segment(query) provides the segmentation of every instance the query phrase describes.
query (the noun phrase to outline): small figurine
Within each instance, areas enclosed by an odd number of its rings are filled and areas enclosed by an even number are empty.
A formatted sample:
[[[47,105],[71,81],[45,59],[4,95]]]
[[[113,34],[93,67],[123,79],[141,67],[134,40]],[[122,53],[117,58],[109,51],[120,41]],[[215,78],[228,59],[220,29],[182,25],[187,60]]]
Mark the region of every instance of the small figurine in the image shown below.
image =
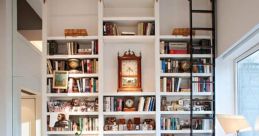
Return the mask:
[[[129,119],[127,123],[127,129],[129,130],[133,130],[133,123],[131,119]]]

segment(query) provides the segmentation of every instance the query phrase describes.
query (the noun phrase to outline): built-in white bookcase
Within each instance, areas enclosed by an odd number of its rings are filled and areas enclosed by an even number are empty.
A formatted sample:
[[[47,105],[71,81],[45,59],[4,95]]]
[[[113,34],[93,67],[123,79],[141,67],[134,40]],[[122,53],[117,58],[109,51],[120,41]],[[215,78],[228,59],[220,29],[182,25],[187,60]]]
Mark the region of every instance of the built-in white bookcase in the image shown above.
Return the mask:
[[[172,29],[179,27],[189,28],[189,0],[46,0],[43,6],[43,36],[44,44],[43,49],[42,72],[42,88],[43,92],[42,99],[42,136],[46,136],[63,135],[67,136],[74,135],[76,131],[48,131],[47,123],[48,117],[63,112],[47,112],[47,103],[51,100],[70,100],[79,98],[84,99],[93,99],[98,98],[98,110],[90,112],[67,112],[70,116],[87,117],[93,117],[98,118],[98,130],[89,131],[83,130],[81,135],[96,135],[100,136],[107,135],[132,135],[165,136],[163,134],[188,135],[191,130],[161,130],[161,117],[176,117],[190,119],[190,111],[161,111],[162,96],[170,100],[185,98],[190,98],[190,92],[162,92],[160,89],[160,79],[164,77],[174,77],[189,78],[191,73],[161,73],[161,59],[167,59],[172,58],[178,60],[190,58],[190,54],[160,54],[160,42],[163,41],[189,41],[190,37],[178,36],[172,36]],[[52,60],[62,60],[66,61],[73,58],[81,60],[86,59],[94,59],[98,60],[98,73],[69,74],[69,77],[82,78],[93,78],[98,79],[98,92],[94,93],[57,93],[49,92],[48,80],[53,78],[53,74],[48,73],[47,61]],[[142,55],[142,92],[117,92],[118,76],[118,64],[117,60],[118,54],[121,55],[127,50],[132,50],[138,55]],[[106,112],[104,108],[106,97],[127,97],[132,96],[136,98],[143,97],[155,97],[155,111],[115,112],[117,111]],[[124,118],[127,120],[136,117],[140,117],[142,123],[144,119],[154,119],[156,126],[155,130],[129,131],[104,131],[104,125],[107,117],[116,117],[116,119]],[[49,55],[48,50],[48,41],[56,41],[59,45],[59,49],[66,53],[67,43],[73,41],[86,46],[91,45],[93,40],[98,42],[98,54],[86,55],[75,55],[59,54]],[[116,35],[104,35],[104,24],[107,22],[113,23],[117,25],[118,33],[125,32],[134,32],[137,34],[132,36]],[[138,35],[138,24],[144,22],[153,23],[155,27],[155,33],[152,35]],[[210,15],[198,15],[194,21],[195,26],[211,27]],[[88,36],[77,36],[79,37],[64,36],[64,29],[87,29]],[[193,0],[194,6],[198,9],[209,10],[210,4],[209,0]],[[214,89],[210,92],[196,92],[192,94],[196,98],[207,98],[212,99]],[[202,39],[211,39],[210,33],[197,32],[193,39],[197,42]],[[206,130],[193,130],[193,133],[200,135],[208,135],[212,133],[212,129]],[[212,54],[195,54],[192,58],[203,58],[212,59]],[[213,114],[213,111],[194,111],[193,115],[200,115]],[[194,73],[193,76],[204,77],[213,77],[212,73]]]

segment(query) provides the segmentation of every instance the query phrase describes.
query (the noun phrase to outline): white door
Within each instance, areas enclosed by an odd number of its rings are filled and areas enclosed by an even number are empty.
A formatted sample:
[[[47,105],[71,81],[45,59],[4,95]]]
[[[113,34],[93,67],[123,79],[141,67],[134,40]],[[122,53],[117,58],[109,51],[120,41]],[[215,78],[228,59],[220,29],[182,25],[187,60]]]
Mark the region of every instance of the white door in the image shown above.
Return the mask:
[[[21,123],[22,129],[21,127],[22,135],[20,136],[36,136],[36,102],[34,98],[22,98],[21,109],[21,113],[22,125]]]

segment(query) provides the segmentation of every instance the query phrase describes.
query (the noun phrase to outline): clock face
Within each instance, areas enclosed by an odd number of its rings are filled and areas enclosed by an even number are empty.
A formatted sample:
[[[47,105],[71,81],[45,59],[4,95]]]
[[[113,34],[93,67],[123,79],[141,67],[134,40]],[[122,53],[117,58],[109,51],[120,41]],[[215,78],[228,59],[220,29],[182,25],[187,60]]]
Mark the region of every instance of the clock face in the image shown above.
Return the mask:
[[[128,99],[125,101],[125,105],[129,108],[130,108],[134,106],[134,101],[132,99]]]
[[[123,60],[122,63],[122,75],[132,76],[136,76],[138,72],[137,61],[135,60]]]

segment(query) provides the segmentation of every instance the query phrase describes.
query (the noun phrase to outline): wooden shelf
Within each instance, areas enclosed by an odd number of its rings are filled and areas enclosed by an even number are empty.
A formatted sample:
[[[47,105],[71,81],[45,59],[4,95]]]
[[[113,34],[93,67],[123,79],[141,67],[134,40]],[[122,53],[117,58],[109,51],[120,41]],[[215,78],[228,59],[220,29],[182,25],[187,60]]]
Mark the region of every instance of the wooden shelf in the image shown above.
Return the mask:
[[[99,95],[99,93],[47,93],[46,96],[49,97],[98,97]]]
[[[190,73],[160,73],[160,76],[163,77],[190,77]],[[193,76],[196,77],[209,77],[213,75],[210,73],[193,73]]]
[[[190,54],[160,54],[160,58],[190,58]],[[210,54],[193,54],[193,58],[212,58],[212,55]]]
[[[100,75],[96,74],[70,74],[68,75],[69,77],[78,78],[91,77],[97,77]],[[53,74],[49,74],[48,73],[47,78],[53,78]]]
[[[117,0],[105,0],[104,3],[104,8],[154,8],[154,1],[152,0],[140,0],[142,1],[136,0],[129,0],[125,1]]]
[[[182,41],[190,40],[190,36],[181,36],[167,35],[160,35],[160,40],[177,40],[175,41],[180,40],[184,40]],[[207,35],[195,35],[197,36],[193,36],[193,40],[207,39],[211,39],[211,37]]]
[[[103,21],[117,21],[115,22],[120,21],[139,21],[143,22],[148,21],[155,21],[155,18],[153,17],[103,17]]]
[[[104,42],[105,43],[150,43],[155,42],[155,37],[153,36],[140,36],[136,35],[134,36],[103,36]]]
[[[190,92],[160,92],[160,95],[163,96],[190,96]],[[211,96],[214,94],[211,92],[193,92],[193,96]]]
[[[191,130],[161,130],[161,132],[160,130],[161,134],[186,134],[191,132]],[[193,133],[197,134],[201,134],[204,133],[204,134],[208,133],[212,133],[214,131],[210,130],[193,130]]]
[[[125,112],[121,111],[123,112],[103,112],[103,115],[110,115],[114,116],[119,115],[154,115],[157,113],[154,111],[147,111],[137,112],[139,111],[131,112]]]
[[[190,111],[161,111],[162,116],[163,115],[168,115],[173,114],[177,115],[176,114],[182,115],[180,114],[186,114],[186,115],[190,114]],[[211,111],[193,111],[193,114],[200,115],[209,114],[213,114],[213,112]]]
[[[99,55],[49,55],[45,58],[49,59],[62,60],[63,60],[75,58],[80,59],[98,59],[99,57]]]
[[[133,134],[138,135],[150,134],[154,134],[157,132],[154,130],[140,130],[136,131],[106,131],[102,132],[105,134],[114,135],[135,135]]]
[[[157,94],[154,92],[115,92],[113,93],[104,93],[103,96],[153,96]]]
[[[98,36],[74,36],[76,37],[70,36],[65,36],[67,37],[63,36],[57,36],[55,37],[47,37],[47,40],[53,40],[66,42],[67,41],[87,41],[98,40]]]
[[[48,131],[47,134],[52,135],[75,135],[76,131]],[[98,135],[99,133],[99,131],[83,131],[82,134],[85,135],[89,134],[92,135]]]
[[[47,115],[53,115],[54,114],[55,115],[60,113],[64,113],[65,114],[78,116],[87,115],[98,115],[98,112],[47,112]]]

